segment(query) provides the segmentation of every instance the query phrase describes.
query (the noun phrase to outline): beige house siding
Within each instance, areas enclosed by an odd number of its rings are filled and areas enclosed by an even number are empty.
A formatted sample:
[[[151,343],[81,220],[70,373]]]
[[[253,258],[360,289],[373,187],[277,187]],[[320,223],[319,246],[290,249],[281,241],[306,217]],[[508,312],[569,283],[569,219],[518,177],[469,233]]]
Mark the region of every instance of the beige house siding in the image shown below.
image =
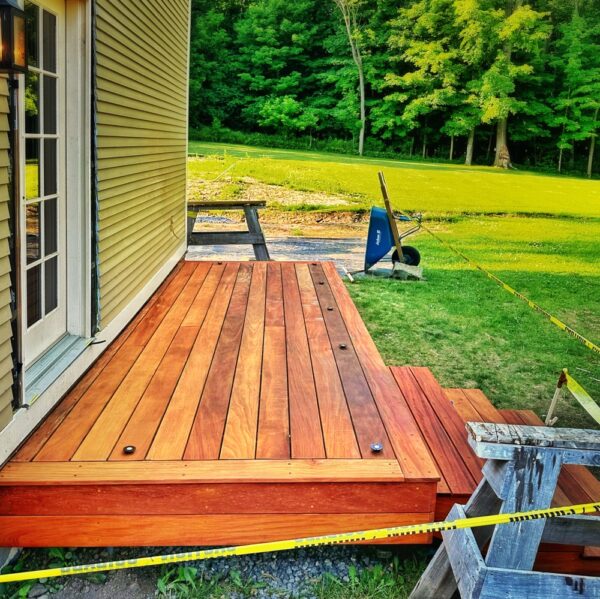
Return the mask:
[[[8,87],[6,77],[0,77],[0,429],[4,428],[12,418],[12,365],[10,287],[9,228],[9,187],[9,122]]]
[[[98,164],[100,306],[101,327],[105,328],[134,297],[185,241],[185,216],[187,133],[187,87],[189,16],[189,0],[97,0],[96,16],[97,130]]]

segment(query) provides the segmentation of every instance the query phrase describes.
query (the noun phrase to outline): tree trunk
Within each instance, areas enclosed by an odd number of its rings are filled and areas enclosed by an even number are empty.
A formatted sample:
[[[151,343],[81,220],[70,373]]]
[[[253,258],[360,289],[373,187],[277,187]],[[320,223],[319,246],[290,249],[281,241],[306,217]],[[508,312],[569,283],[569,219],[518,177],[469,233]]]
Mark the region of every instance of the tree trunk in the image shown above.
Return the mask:
[[[449,160],[451,161],[453,160],[454,148],[454,135],[451,135],[451,139],[449,155]]]
[[[561,173],[562,169],[563,151],[563,148],[561,147],[559,150],[558,166],[557,171],[558,169],[558,173]]]
[[[422,158],[425,159],[427,155],[427,137],[425,134],[423,138],[422,153]]]
[[[359,83],[360,115],[361,128],[359,135],[359,144],[358,153],[362,156],[364,152],[364,145],[366,129],[366,95],[364,71],[362,56],[356,37],[357,27],[357,19],[355,10],[347,0],[334,0],[342,15],[344,22],[353,59],[357,68]]]
[[[473,127],[469,133],[466,152],[465,165],[472,165],[473,153],[474,148],[474,144],[475,128]]]
[[[488,146],[486,156],[486,160],[489,162],[492,146],[493,136],[494,138],[494,133],[492,132],[489,137],[488,142]]]
[[[588,178],[592,177],[593,166],[595,146],[596,142],[596,129],[594,128],[591,138],[588,158],[587,173]],[[595,125],[598,117],[599,110],[600,109],[596,108],[594,116],[594,123]]]
[[[414,153],[415,137],[413,136],[411,140],[410,151],[410,157],[412,158]]]
[[[494,166],[507,169],[510,167],[510,157],[507,144],[507,118],[503,118],[497,122],[496,137],[496,150]]]

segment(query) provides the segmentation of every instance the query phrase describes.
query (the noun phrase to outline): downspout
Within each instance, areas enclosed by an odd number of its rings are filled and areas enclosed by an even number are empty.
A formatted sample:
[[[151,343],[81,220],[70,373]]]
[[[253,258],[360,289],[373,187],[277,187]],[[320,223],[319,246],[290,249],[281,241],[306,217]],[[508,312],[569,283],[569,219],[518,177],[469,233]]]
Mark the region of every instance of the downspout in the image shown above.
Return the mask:
[[[90,137],[91,143],[91,259],[91,327],[92,336],[96,335],[100,329],[100,282],[99,259],[99,205],[98,182],[98,151],[97,128],[97,73],[96,0],[91,0],[91,123],[91,133]]]

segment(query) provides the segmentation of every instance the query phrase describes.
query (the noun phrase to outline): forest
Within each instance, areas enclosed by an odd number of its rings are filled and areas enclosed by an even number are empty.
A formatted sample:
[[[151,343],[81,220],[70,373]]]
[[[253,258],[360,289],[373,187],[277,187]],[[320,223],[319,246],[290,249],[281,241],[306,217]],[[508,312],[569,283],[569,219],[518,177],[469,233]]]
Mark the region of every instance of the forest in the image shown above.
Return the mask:
[[[392,156],[542,170],[598,177],[599,163],[595,150],[600,118],[600,4],[599,0],[336,0],[193,0],[190,69],[190,136],[194,139],[364,154],[374,156]]]

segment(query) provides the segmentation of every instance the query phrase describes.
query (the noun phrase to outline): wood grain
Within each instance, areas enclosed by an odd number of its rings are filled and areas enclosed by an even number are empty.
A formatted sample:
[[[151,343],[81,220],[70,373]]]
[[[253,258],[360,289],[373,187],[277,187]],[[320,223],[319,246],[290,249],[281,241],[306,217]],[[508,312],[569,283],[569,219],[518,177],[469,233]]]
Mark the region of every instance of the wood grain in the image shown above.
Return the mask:
[[[197,339],[164,415],[158,430],[147,455],[148,460],[164,460],[181,459],[185,450],[198,405],[214,355],[239,268],[239,264],[228,264],[220,280],[200,329]]]
[[[284,263],[281,268],[286,336],[286,344],[291,451],[292,458],[321,458],[326,457],[310,353],[295,267],[293,263]]]
[[[253,515],[243,514],[199,516],[195,515],[154,515],[136,516],[134,527],[130,516],[0,516],[0,546],[38,547],[71,546],[81,547],[113,546],[195,546],[243,544],[281,540],[291,538],[308,537],[376,528],[398,526],[431,521],[432,514],[419,513],[393,514],[295,514],[292,519],[287,515]],[[413,535],[385,541],[401,544],[431,543],[431,535]]]
[[[397,458],[406,477],[415,480],[439,480],[439,474],[417,425],[408,407],[397,393],[397,386],[391,374],[385,365],[359,314],[332,263],[324,263],[323,268],[330,286],[335,296],[341,313],[366,376]]]
[[[235,375],[220,457],[222,459],[253,459],[256,452],[256,444],[262,363],[265,315],[267,264],[258,262],[253,269],[247,309],[240,349]]]
[[[286,341],[281,269],[280,264],[270,263],[268,265],[263,358],[256,457],[260,459],[276,459],[287,458],[291,456],[290,443]]]
[[[348,460],[274,460],[228,460],[132,462],[64,462],[50,464],[37,462],[8,463],[0,471],[0,485],[84,484],[97,483],[128,484],[133,482],[161,484],[171,482],[283,482],[330,482],[334,481],[355,482],[403,482],[404,478],[396,460],[384,460],[368,461],[360,459]]]
[[[252,266],[244,263],[239,269],[236,282],[201,398],[184,454],[185,460],[202,459],[218,459],[221,447],[233,381],[237,363],[244,323],[252,273]]]

